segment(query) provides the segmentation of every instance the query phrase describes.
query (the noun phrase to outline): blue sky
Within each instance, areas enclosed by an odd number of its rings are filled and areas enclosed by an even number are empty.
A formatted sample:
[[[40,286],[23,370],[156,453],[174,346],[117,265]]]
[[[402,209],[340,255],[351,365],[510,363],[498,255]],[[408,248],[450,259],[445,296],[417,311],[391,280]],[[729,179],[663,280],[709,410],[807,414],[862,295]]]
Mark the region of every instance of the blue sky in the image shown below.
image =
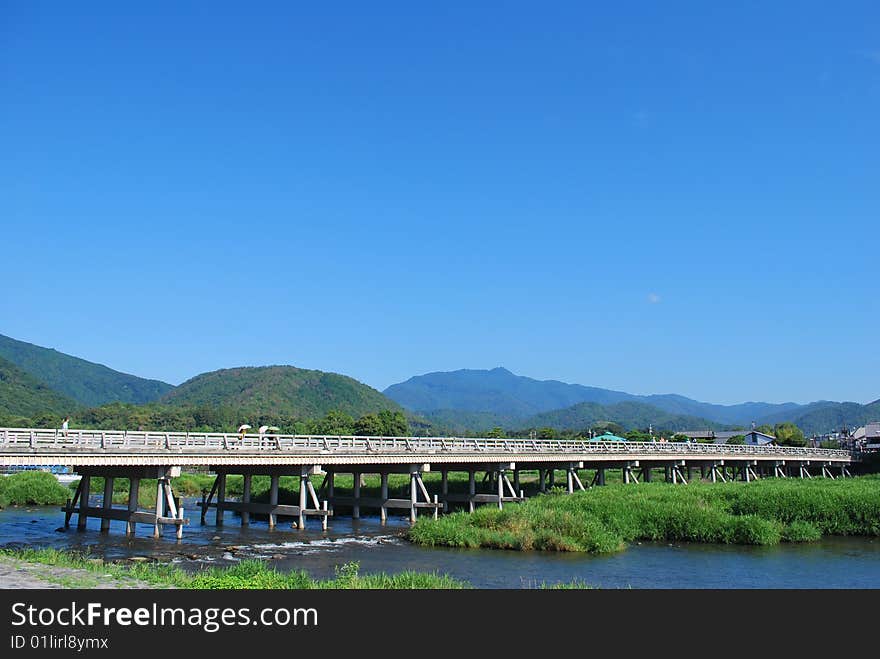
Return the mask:
[[[295,7],[293,3],[53,3],[1,1],[0,11],[0,218],[4,248],[0,266],[0,332],[173,384],[220,367],[279,363],[344,372],[380,389],[425,371],[504,366],[518,373],[644,393],[677,392],[710,402],[844,400],[866,402],[880,397],[880,294],[880,4],[866,2],[620,3],[597,9],[581,2],[334,3],[325,7]]]

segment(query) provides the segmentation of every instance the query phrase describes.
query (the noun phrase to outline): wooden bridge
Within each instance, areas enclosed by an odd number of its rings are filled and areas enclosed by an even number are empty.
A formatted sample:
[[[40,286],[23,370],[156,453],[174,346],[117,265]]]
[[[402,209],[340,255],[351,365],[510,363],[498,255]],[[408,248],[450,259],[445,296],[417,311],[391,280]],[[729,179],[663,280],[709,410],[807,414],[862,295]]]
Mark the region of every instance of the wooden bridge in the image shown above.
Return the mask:
[[[248,525],[251,513],[268,515],[270,527],[276,527],[278,516],[295,517],[297,528],[303,529],[307,516],[319,517],[325,530],[334,505],[350,506],[356,518],[364,507],[378,509],[384,522],[389,509],[406,510],[414,522],[420,509],[428,509],[434,516],[454,503],[465,504],[471,512],[478,503],[498,505],[525,499],[520,483],[521,472],[537,473],[538,492],[554,486],[557,472],[565,473],[565,487],[569,493],[605,483],[607,469],[620,469],[624,484],[651,481],[653,469],[663,468],[666,481],[687,485],[698,468],[701,477],[715,482],[733,479],[752,480],[764,476],[807,478],[849,476],[848,466],[856,459],[849,451],[800,447],[728,445],[669,442],[606,442],[569,440],[408,437],[313,436],[274,434],[238,434],[0,428],[0,466],[69,466],[82,476],[75,494],[62,509],[67,527],[74,512],[80,529],[84,529],[89,516],[101,519],[101,531],[107,531],[111,520],[125,521],[128,534],[133,534],[137,523],[151,524],[156,538],[165,524],[175,526],[178,539],[188,521],[171,487],[171,479],[179,475],[183,467],[207,468],[217,474],[212,489],[200,503],[202,524],[209,509],[216,509],[215,523],[222,525],[225,511],[239,511],[242,525]],[[278,500],[280,476],[299,476],[299,505],[282,505]],[[139,487],[142,479],[157,479],[155,509],[149,512],[138,510]],[[388,476],[396,473],[409,474],[409,498],[389,498]],[[113,479],[129,478],[129,502],[126,508],[112,507]],[[269,502],[250,501],[253,475],[270,476]],[[379,475],[381,484],[379,497],[361,497],[361,480],[364,475]],[[243,475],[243,493],[240,501],[226,500],[227,475]],[[337,473],[354,475],[352,496],[337,496],[333,486]],[[449,492],[449,473],[468,473],[468,492]],[[105,478],[101,506],[91,506],[91,477]],[[421,475],[434,470],[441,473],[440,493],[430,494]],[[486,473],[481,485],[484,491],[478,491],[476,473]],[[311,480],[316,475],[324,478],[317,489]]]

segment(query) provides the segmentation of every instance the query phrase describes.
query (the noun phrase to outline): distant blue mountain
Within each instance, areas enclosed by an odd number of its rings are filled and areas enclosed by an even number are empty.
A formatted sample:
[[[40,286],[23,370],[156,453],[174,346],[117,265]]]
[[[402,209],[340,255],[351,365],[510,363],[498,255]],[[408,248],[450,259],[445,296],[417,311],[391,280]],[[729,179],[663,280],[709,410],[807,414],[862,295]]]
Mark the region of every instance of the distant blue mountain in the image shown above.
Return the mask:
[[[413,377],[404,382],[390,386],[384,391],[385,395],[412,411],[426,413],[442,410],[447,418],[452,410],[486,413],[508,418],[513,421],[526,419],[531,416],[584,403],[597,403],[605,406],[625,402],[645,403],[672,415],[696,417],[727,425],[746,425],[772,415],[791,415],[803,406],[793,403],[774,404],[758,402],[750,402],[727,406],[700,402],[677,394],[635,395],[618,391],[551,380],[543,381],[516,375],[503,367],[488,370],[473,370],[465,369],[448,372],[437,372]]]

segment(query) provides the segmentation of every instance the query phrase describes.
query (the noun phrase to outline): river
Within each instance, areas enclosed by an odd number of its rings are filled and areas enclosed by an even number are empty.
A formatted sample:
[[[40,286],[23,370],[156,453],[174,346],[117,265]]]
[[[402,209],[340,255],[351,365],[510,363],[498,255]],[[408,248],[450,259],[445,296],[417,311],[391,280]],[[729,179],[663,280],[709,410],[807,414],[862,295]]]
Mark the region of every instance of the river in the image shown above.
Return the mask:
[[[199,525],[196,501],[183,502],[195,523],[185,528],[183,540],[177,541],[170,526],[159,541],[151,537],[152,527],[139,525],[136,537],[125,537],[123,522],[112,522],[110,534],[99,534],[100,520],[90,518],[86,532],[74,528],[63,530],[63,515],[57,507],[13,507],[0,511],[0,547],[50,547],[83,551],[109,560],[143,556],[174,563],[190,571],[209,565],[228,565],[244,558],[260,558],[283,570],[304,569],[317,578],[334,576],[334,568],[352,560],[360,563],[361,572],[435,571],[466,580],[478,588],[529,588],[577,580],[594,587],[609,588],[880,588],[880,538],[828,538],[816,543],[779,545],[774,547],[649,543],[636,544],[617,554],[598,556],[584,554],[433,548],[418,547],[403,539],[409,521],[392,517],[384,527],[377,518],[333,517],[328,532],[321,532],[319,521],[311,520],[304,531],[293,530],[287,522],[271,532],[265,522],[256,522],[242,529],[234,516],[221,528]]]

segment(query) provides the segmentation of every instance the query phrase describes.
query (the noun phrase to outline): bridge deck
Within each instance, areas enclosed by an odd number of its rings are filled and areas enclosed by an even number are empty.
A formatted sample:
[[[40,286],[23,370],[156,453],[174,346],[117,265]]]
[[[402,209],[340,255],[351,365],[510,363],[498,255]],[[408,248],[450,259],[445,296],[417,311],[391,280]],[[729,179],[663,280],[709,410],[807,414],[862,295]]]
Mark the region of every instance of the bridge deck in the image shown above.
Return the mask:
[[[838,464],[850,464],[854,459],[849,451],[800,447],[729,445],[668,442],[599,442],[564,440],[410,437],[321,436],[194,433],[73,430],[66,433],[57,430],[4,428],[0,430],[0,465],[37,465],[64,464],[74,466],[145,466],[160,465],[191,466],[376,465],[437,464],[458,465],[509,462],[519,463],[657,461],[780,461],[821,461]]]

